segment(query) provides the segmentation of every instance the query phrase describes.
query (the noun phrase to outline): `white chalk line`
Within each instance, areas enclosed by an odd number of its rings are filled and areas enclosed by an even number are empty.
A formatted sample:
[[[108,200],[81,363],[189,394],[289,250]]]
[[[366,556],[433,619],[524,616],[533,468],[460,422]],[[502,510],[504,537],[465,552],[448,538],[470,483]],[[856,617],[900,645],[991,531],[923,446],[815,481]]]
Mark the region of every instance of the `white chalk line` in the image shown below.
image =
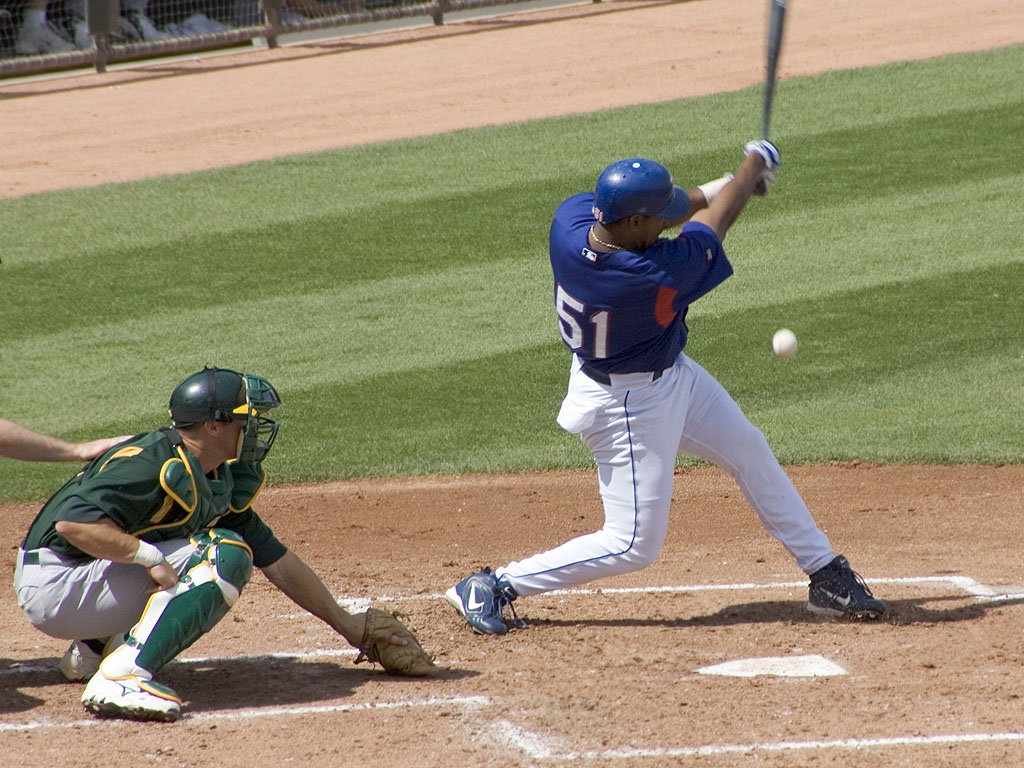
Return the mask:
[[[200,666],[242,661],[255,663],[273,659],[307,661],[322,658],[355,657],[359,652],[353,648],[343,648],[339,649],[321,649],[305,652],[277,652],[262,654],[245,654],[233,656],[213,657],[193,657],[177,658],[169,662],[168,666],[181,665]],[[57,670],[57,659],[51,664],[20,664],[14,662],[15,666],[0,670],[0,677],[12,675],[18,675],[31,673],[52,672]]]
[[[1024,733],[957,734],[820,741],[691,746],[683,747],[623,748],[600,751],[575,752],[561,749],[542,736],[505,720],[499,720],[492,725],[491,732],[498,741],[515,748],[532,758],[574,761],[659,757],[682,757],[773,752],[967,743],[977,742],[1024,741]],[[294,707],[277,707],[184,714],[182,721],[195,721],[348,712],[444,705],[480,708],[491,702],[486,696],[465,696],[412,701]],[[555,590],[545,595],[616,595],[785,589],[806,588],[806,581],[783,582]],[[998,590],[963,576],[935,576],[929,577],[875,578],[866,581],[876,584],[947,584],[969,595],[988,600],[1006,600],[1024,597],[1024,589]],[[222,657],[199,657],[174,660],[173,664],[201,665],[229,661],[276,658],[301,660],[354,655],[353,649],[325,649],[301,653],[276,653]],[[71,728],[123,722],[90,719],[71,722],[38,721],[22,724],[0,723],[0,733],[45,728]],[[375,599],[379,602],[442,599],[443,594],[421,594],[412,596],[386,596]],[[0,671],[0,675],[46,670],[52,671],[52,666],[26,665]]]
[[[585,588],[554,590],[544,593],[542,597],[561,596],[658,594],[727,591],[761,591],[785,589],[807,588],[807,580],[782,582],[653,586],[618,588]],[[864,579],[868,584],[899,585],[947,584],[971,596],[991,601],[1024,599],[1024,587],[1017,586],[1000,589],[984,585],[969,577],[948,575],[940,576],[876,578]],[[442,592],[400,596],[385,595],[373,598],[337,598],[348,610],[365,611],[372,603],[434,601],[445,598]],[[277,614],[275,618],[310,618],[308,613]]]
[[[453,696],[449,697],[431,697],[426,699],[386,702],[369,702],[354,704],[303,706],[285,706],[218,711],[202,713],[184,713],[179,722],[197,722],[227,719],[235,720],[273,717],[344,713],[364,711],[406,709],[421,707],[452,706],[463,708],[479,708],[491,703],[487,696]],[[75,728],[105,724],[118,724],[137,725],[125,720],[84,719],[71,722],[37,721],[26,723],[0,723],[0,733],[43,729],[48,728],[54,729]]]
[[[777,589],[806,588],[807,581],[724,584],[708,584],[619,588],[568,589],[548,592],[543,596],[607,595],[612,596],[623,595],[726,591],[763,591]],[[920,584],[947,584],[971,596],[990,601],[1024,599],[1024,586],[1001,590],[981,584],[972,578],[964,576],[927,576],[866,579],[869,584],[911,585]],[[286,652],[224,657],[197,657],[175,659],[171,664],[214,664],[226,661],[276,659],[310,660],[320,657],[326,658],[356,656],[355,648],[317,650],[306,652]],[[21,664],[0,670],[0,677],[52,671],[55,665]],[[384,596],[375,598],[374,602],[388,602],[444,599],[442,593],[405,596]],[[350,610],[365,610],[371,602],[367,600],[338,600]],[[296,619],[313,619],[310,613],[277,614],[275,618]]]
[[[491,734],[496,741],[520,751],[535,760],[579,761],[642,758],[672,758],[710,756],[733,754],[747,754],[759,752],[774,753],[790,751],[829,750],[856,750],[874,748],[943,745],[951,744],[1024,741],[1024,732],[947,734],[930,736],[885,737],[820,741],[775,742],[677,747],[639,748],[622,748],[606,750],[577,752],[561,750],[555,743],[506,720],[499,720],[492,725]]]

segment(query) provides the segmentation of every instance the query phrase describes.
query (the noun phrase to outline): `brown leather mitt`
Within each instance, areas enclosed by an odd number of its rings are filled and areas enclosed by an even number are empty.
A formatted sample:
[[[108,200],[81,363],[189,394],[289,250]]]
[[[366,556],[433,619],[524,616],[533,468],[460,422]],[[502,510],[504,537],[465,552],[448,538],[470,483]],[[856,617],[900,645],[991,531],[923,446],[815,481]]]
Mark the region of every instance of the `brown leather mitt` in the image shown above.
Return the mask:
[[[415,636],[394,614],[370,607],[366,612],[366,625],[360,646],[360,653],[355,660],[357,664],[365,660],[381,664],[388,673],[415,677],[434,676],[439,670],[432,658],[422,647]],[[398,645],[390,643],[393,635],[407,640],[406,645]]]

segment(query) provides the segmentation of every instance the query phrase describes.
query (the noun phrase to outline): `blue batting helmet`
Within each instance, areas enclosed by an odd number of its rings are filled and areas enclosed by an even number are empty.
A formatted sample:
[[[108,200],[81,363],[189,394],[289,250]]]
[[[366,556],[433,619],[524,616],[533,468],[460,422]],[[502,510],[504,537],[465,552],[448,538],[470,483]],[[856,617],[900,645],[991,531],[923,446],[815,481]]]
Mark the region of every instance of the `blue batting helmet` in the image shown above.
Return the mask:
[[[593,212],[599,223],[606,224],[634,215],[655,216],[665,219],[682,218],[690,209],[690,200],[686,191],[675,185],[669,171],[659,163],[645,158],[631,158],[618,161],[606,167],[599,176],[595,187]]]

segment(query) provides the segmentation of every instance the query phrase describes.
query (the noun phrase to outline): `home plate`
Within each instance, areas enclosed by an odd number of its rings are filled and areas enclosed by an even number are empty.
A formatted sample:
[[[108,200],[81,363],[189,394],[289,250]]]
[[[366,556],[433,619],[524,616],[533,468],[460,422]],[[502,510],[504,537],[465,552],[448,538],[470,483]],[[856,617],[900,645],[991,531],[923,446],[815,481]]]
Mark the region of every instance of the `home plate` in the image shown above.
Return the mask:
[[[701,674],[742,677],[751,677],[763,675],[794,677],[837,676],[847,674],[845,669],[819,655],[751,658],[726,662],[696,669]]]

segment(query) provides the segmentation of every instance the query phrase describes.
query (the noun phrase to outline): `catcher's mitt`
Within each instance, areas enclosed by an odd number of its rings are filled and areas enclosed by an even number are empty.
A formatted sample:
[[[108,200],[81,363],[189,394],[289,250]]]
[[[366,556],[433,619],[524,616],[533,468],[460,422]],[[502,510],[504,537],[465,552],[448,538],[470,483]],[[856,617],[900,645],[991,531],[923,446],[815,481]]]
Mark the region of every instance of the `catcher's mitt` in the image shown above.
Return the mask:
[[[365,660],[381,664],[388,673],[408,676],[431,676],[439,672],[432,658],[422,647],[413,633],[391,613],[370,607],[366,612],[366,624],[360,647],[360,652],[355,661],[357,664]],[[407,641],[407,645],[395,645],[390,642],[393,635],[403,638]]]

